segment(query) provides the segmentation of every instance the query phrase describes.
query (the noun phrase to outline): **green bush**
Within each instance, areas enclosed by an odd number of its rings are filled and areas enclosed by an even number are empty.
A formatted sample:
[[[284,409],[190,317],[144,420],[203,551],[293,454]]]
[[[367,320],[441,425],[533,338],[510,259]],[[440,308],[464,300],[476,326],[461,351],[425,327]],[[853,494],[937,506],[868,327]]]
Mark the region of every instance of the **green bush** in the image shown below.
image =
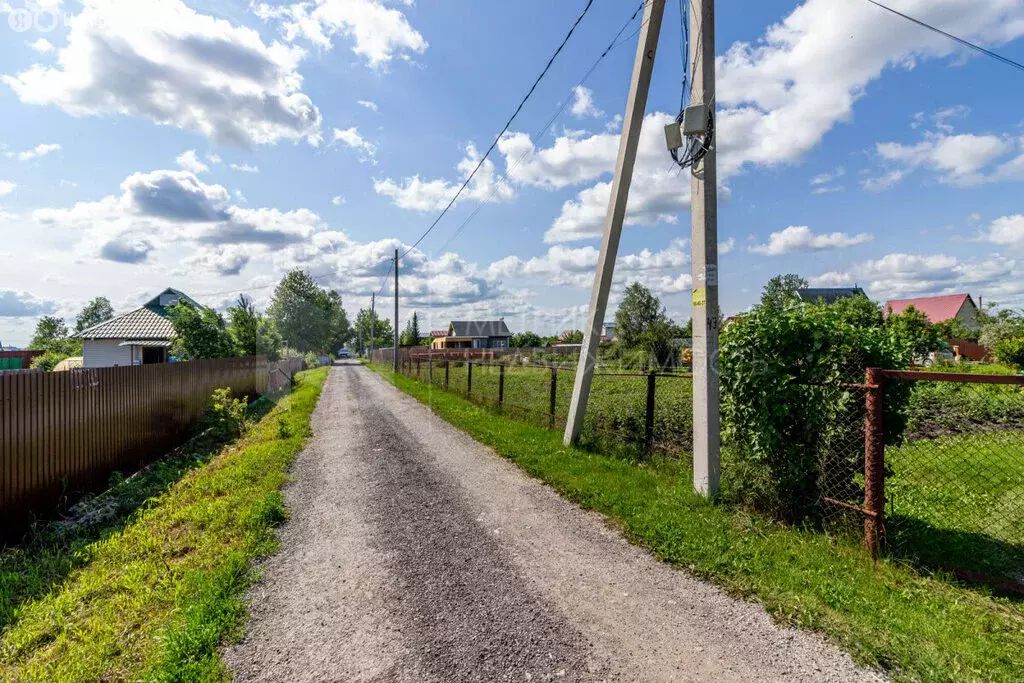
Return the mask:
[[[305,366],[307,369],[319,367],[320,363],[318,354],[312,351],[305,353],[304,360]]]
[[[1001,339],[995,346],[994,353],[998,361],[1019,370],[1024,366],[1024,336],[1020,336]]]
[[[56,365],[66,358],[71,356],[61,351],[56,351],[50,350],[34,358],[31,364],[32,369],[39,369],[48,372],[52,371]]]
[[[840,474],[849,487],[855,486],[857,470],[862,471],[863,449],[847,449],[836,446],[858,440],[863,421],[863,393],[839,385],[864,382],[865,367],[897,368],[906,365],[914,344],[898,337],[898,329],[887,325],[858,326],[849,321],[846,308],[807,304],[791,300],[776,306],[761,306],[723,330],[720,354],[723,429],[730,463],[723,493],[738,503],[749,504],[787,522],[798,522],[815,517],[823,457],[829,456],[829,477]],[[896,387],[886,395],[890,414],[901,414],[907,392]],[[897,440],[903,429],[899,419],[887,421],[888,440]]]
[[[245,423],[246,400],[242,399],[232,399],[230,388],[218,388],[213,392],[205,413],[200,421],[200,429],[207,432],[211,438],[221,441],[227,441],[241,436]]]

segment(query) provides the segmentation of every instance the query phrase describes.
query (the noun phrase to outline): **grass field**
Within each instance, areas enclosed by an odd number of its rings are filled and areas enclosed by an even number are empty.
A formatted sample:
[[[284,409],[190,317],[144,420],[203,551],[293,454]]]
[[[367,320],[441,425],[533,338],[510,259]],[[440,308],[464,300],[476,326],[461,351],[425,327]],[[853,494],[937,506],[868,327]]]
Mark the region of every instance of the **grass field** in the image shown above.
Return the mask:
[[[604,442],[641,455],[645,449],[645,430],[647,377],[643,375],[613,374],[597,374],[594,378],[583,438],[583,442]],[[688,375],[656,377],[652,450],[687,460],[692,449],[692,381]],[[545,426],[552,422],[550,394],[552,373],[548,367],[506,366],[503,410],[530,424]],[[468,398],[482,405],[497,406],[499,392],[499,370],[498,366],[474,365]],[[554,426],[565,427],[575,375],[573,370],[559,369],[557,373],[554,418]],[[468,364],[451,362],[448,371],[449,389],[467,398]],[[430,380],[429,366],[424,362],[404,370],[423,382]],[[443,364],[433,368],[433,385],[443,386],[445,374]]]
[[[734,594],[758,600],[780,622],[818,630],[851,653],[858,662],[885,668],[894,679],[910,681],[1019,681],[1024,665],[1024,605],[921,573],[899,561],[872,562],[855,544],[848,545],[818,533],[775,524],[760,516],[708,502],[692,494],[688,466],[676,459],[657,457],[641,462],[561,446],[561,434],[520,422],[400,375],[382,372],[397,387],[429,405],[433,411],[582,506],[608,515],[633,542],[646,546],[661,559],[714,582]]]
[[[253,577],[251,561],[275,549],[273,528],[285,516],[280,489],[287,479],[287,468],[310,434],[309,421],[329,369],[322,368],[297,375],[297,386],[235,442],[206,459],[186,452],[177,456],[159,476],[132,485],[134,490],[148,490],[152,496],[129,515],[116,515],[103,528],[83,528],[77,535],[45,537],[24,547],[4,549],[0,555],[0,596],[6,605],[0,630],[0,681],[76,682],[81,681],[206,681],[227,679],[217,648],[222,639],[235,632],[245,614],[242,593]],[[115,506],[123,503],[123,481],[104,496]]]
[[[886,460],[892,474],[887,478],[889,545],[894,552],[903,553],[925,565],[980,572],[995,577],[1024,579],[1024,431],[999,431],[913,441],[886,451]]]

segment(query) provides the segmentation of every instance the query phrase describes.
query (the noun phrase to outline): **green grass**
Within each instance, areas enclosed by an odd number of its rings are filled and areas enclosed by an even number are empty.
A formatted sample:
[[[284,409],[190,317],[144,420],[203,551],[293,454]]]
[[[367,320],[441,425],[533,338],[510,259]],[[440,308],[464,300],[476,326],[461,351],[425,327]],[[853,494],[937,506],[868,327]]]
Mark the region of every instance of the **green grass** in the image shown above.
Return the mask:
[[[851,653],[858,663],[883,667],[897,680],[1018,681],[1024,668],[1024,608],[1021,604],[968,589],[937,576],[924,576],[905,564],[889,561],[875,564],[857,548],[818,533],[778,525],[758,516],[711,503],[693,494],[686,462],[661,457],[642,463],[562,446],[560,433],[518,422],[403,376],[381,373],[400,389],[429,405],[435,413],[511,460],[585,508],[597,510],[614,519],[631,541],[645,546],[662,559],[719,585],[734,594],[759,600],[779,622],[820,631]]]
[[[1024,431],[1005,431],[916,441],[886,449],[886,462],[893,472],[887,479],[887,489],[890,547],[922,564],[974,571],[1000,578],[1024,577]]]
[[[583,441],[589,443],[608,442],[612,445],[630,448],[638,455],[644,446],[647,378],[640,373],[595,375],[587,417],[583,431]],[[692,451],[692,381],[688,375],[656,378],[653,443],[654,451],[679,456]],[[522,421],[539,426],[549,425],[551,373],[547,367],[509,365],[505,370],[504,410]],[[474,365],[469,399],[482,405],[497,406],[499,389],[499,370],[497,366]],[[567,418],[574,379],[574,370],[562,368],[557,373],[554,419],[555,425],[564,425]],[[468,367],[465,363],[450,362],[448,379],[450,390],[463,396],[467,395]],[[422,361],[418,367],[414,364],[405,370],[422,381],[430,381],[429,365]],[[444,382],[444,367],[437,363],[433,373],[433,384],[440,387]]]
[[[287,468],[310,434],[309,421],[329,369],[322,368],[297,375],[298,385],[236,443],[225,448],[202,467],[179,466],[180,479],[169,484],[176,474],[166,471],[165,490],[137,510],[96,535],[91,542],[52,540],[53,546],[17,553],[10,551],[2,568],[4,585],[13,588],[2,596],[10,603],[0,635],[0,681],[208,681],[228,678],[216,650],[222,640],[236,632],[245,612],[241,594],[253,578],[251,561],[275,550],[273,527],[285,516],[280,489],[287,480]]]

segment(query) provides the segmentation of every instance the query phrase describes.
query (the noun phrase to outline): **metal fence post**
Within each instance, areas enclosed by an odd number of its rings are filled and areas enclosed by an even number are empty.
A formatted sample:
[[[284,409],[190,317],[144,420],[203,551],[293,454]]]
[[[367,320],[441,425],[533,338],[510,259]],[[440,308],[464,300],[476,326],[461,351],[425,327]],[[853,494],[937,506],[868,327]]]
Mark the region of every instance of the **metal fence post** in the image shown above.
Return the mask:
[[[428,382],[433,385],[433,369],[432,354],[428,358]]]
[[[449,361],[445,358],[444,367],[445,372],[444,375],[444,389],[447,390],[449,389],[449,369],[450,365]]]
[[[647,389],[645,419],[645,448],[649,454],[653,448],[654,432],[655,390],[656,386],[656,375],[654,371],[650,371],[647,376]]]
[[[419,379],[421,378],[421,361],[417,358],[415,362],[416,372],[416,378]]]
[[[555,418],[557,387],[557,367],[552,367],[551,369],[550,391],[549,402],[549,428],[554,428],[555,422]]]
[[[505,374],[505,365],[501,364],[499,367],[498,399],[499,408],[503,406],[504,398]]]
[[[473,364],[467,361],[467,397],[471,396],[472,382],[472,370]]]
[[[885,501],[884,448],[884,377],[881,370],[869,368],[866,373],[867,392],[866,397],[865,440],[864,543],[873,558],[877,558],[879,549],[884,542],[885,528],[884,505]]]

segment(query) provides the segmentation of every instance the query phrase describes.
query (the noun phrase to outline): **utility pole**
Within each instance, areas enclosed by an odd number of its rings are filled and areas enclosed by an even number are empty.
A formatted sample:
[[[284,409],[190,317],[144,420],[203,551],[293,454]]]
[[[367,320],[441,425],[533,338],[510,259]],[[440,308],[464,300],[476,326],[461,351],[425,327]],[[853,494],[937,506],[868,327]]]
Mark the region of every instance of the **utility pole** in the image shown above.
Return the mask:
[[[371,316],[370,339],[369,350],[370,348],[370,356],[371,362],[374,349],[375,337],[375,292],[373,292],[371,300]]]
[[[714,130],[715,142],[693,169],[691,184],[692,283],[693,367],[693,474],[695,491],[712,497],[717,492],[720,480],[719,336],[720,315],[719,310],[716,153],[718,133],[716,124]],[[710,116],[714,117],[715,81],[714,0],[694,0],[690,7],[690,58],[693,65],[690,99],[691,105],[707,104]]]
[[[394,301],[394,342],[393,365],[393,370],[397,373],[399,369],[399,268],[399,260],[398,249],[396,248],[394,254],[394,282],[395,286]]]
[[[565,445],[578,441],[582,428],[597,358],[597,352],[613,274],[650,84],[651,76],[666,0],[651,0],[645,7],[631,81],[606,219],[589,309],[564,437]]]

